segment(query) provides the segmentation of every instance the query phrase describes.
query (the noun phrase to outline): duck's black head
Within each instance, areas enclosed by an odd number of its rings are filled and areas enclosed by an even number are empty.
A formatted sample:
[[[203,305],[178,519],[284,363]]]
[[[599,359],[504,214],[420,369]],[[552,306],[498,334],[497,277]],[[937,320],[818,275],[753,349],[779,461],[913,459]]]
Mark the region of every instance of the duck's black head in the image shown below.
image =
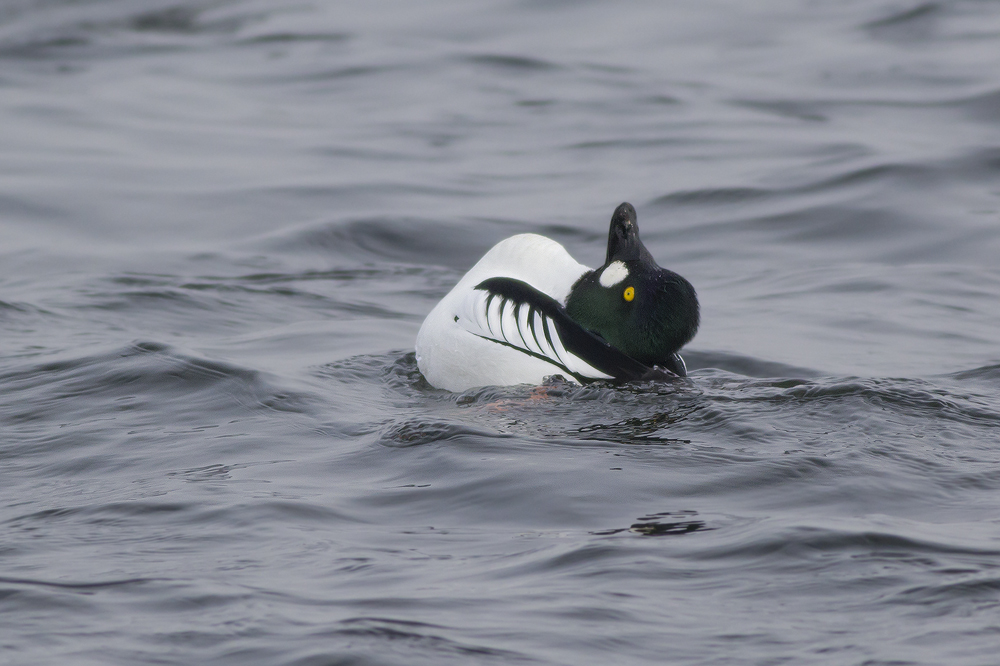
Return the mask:
[[[639,238],[636,213],[632,204],[622,203],[615,211],[611,219],[606,260],[604,266],[583,275],[573,287],[566,303],[567,314],[578,323],[601,336],[611,345],[634,359],[649,365],[667,365],[672,355],[693,338],[699,325],[699,306],[694,287],[681,276],[658,266]]]

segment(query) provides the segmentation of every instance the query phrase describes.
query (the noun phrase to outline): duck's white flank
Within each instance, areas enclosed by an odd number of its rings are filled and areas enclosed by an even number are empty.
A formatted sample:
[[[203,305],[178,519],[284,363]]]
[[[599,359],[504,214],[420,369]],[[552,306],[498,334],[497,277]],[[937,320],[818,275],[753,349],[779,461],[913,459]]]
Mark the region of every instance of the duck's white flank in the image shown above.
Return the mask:
[[[564,304],[574,283],[590,269],[574,260],[560,243],[536,234],[522,234],[507,239],[494,246],[458,283],[427,316],[417,336],[415,348],[418,367],[426,379],[434,386],[455,392],[489,384],[508,385],[523,383],[540,383],[545,377],[563,372],[553,364],[476,334],[477,328],[498,318],[513,324],[505,326],[512,336],[524,322],[515,322],[509,312],[483,313],[486,294],[474,288],[489,277],[505,277],[520,280]],[[519,340],[523,338],[523,346],[534,351],[539,342],[517,332]],[[502,307],[495,300],[492,308]]]

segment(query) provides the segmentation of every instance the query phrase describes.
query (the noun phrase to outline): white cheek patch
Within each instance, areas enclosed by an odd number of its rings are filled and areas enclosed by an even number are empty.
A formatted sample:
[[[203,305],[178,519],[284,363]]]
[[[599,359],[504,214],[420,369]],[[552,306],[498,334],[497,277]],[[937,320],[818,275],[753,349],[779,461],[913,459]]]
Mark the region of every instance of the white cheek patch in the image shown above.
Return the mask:
[[[603,271],[599,279],[599,284],[607,289],[621,282],[627,278],[629,274],[628,269],[624,263],[620,261],[614,261]]]

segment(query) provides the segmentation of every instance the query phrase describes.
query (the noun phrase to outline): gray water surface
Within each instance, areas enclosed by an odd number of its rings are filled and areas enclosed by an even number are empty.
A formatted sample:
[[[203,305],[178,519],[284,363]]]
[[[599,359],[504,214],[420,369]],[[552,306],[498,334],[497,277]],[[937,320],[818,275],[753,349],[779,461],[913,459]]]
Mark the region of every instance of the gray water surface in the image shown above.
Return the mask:
[[[481,2],[163,2],[159,0],[6,0],[0,9],[0,657],[4,664],[279,664],[286,665],[597,664],[996,664],[1000,618],[1000,3],[989,0],[942,2]],[[543,233],[591,266],[602,263],[611,211],[626,199],[636,206],[646,247],[699,289],[704,322],[686,353],[691,377],[667,384],[487,388],[454,394],[430,388],[416,369],[411,346],[424,315],[493,243],[518,232]]]

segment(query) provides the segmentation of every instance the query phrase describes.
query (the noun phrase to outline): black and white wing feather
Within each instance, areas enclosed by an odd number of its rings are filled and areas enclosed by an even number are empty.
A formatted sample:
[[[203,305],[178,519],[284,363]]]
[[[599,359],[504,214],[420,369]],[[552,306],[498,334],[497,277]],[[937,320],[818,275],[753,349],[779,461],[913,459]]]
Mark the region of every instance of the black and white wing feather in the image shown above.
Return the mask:
[[[641,380],[670,378],[673,373],[638,362],[607,344],[603,339],[580,326],[567,315],[562,304],[523,281],[511,278],[495,277],[484,280],[476,286],[463,312],[456,316],[456,322],[478,337],[512,348],[554,365],[553,373],[561,371],[582,382],[597,379]]]

